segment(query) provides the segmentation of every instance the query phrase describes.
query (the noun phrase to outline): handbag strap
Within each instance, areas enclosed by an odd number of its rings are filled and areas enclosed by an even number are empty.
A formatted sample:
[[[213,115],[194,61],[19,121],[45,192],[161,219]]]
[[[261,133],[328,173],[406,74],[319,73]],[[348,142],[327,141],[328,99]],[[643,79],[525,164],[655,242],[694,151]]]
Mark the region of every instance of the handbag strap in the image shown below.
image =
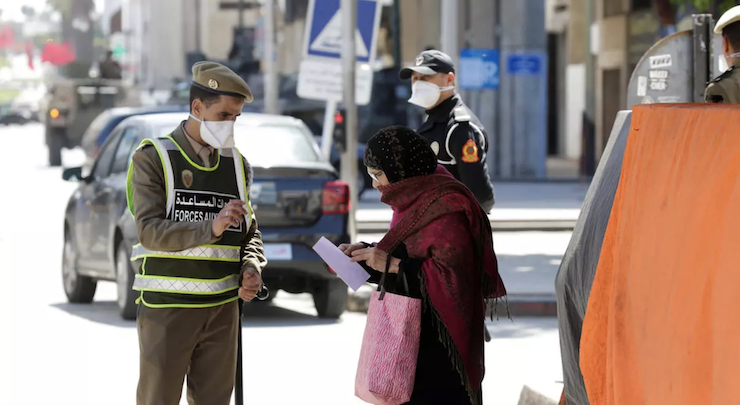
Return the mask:
[[[378,300],[381,301],[383,300],[387,290],[387,277],[390,265],[390,261],[391,257],[390,255],[387,255],[385,269],[381,277],[380,282],[381,289],[380,294]]]
[[[383,300],[384,297],[387,291],[387,276],[389,271],[390,265],[391,257],[389,254],[387,257],[385,269],[383,273],[379,282],[381,289],[380,294],[378,300]],[[406,275],[399,266],[399,271],[395,280],[393,288],[395,292],[397,285],[399,276],[403,282],[405,293],[410,295],[407,277]]]

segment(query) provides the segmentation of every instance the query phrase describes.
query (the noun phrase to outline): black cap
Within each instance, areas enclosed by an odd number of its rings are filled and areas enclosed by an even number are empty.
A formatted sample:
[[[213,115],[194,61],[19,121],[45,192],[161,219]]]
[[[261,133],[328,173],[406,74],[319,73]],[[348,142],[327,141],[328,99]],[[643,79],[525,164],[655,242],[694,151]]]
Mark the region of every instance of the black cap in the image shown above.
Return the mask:
[[[446,54],[437,50],[426,50],[418,55],[413,66],[405,67],[399,72],[399,76],[402,80],[406,80],[410,78],[413,72],[417,72],[423,75],[433,75],[439,73],[455,73],[454,65],[451,58]]]

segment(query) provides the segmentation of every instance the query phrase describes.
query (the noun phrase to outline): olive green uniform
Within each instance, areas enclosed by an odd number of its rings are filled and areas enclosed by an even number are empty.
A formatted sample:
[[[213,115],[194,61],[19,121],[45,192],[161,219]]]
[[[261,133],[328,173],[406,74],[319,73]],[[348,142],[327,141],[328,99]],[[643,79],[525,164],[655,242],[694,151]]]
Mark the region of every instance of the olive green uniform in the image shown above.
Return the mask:
[[[732,67],[716,78],[709,83],[705,90],[705,101],[709,103],[719,103],[740,104],[740,69],[734,64]]]
[[[229,268],[231,285],[220,295],[183,295],[179,298],[167,293],[158,294],[156,290],[142,291],[138,309],[137,324],[140,352],[140,372],[137,396],[137,405],[178,405],[186,375],[188,402],[192,405],[229,405],[235,381],[239,314],[234,275],[238,273],[239,282],[245,269],[253,269],[261,273],[266,263],[261,237],[253,212],[249,210],[250,221],[237,233],[226,232],[219,238],[212,236],[212,219],[195,222],[174,220],[168,214],[168,194],[174,180],[166,174],[162,153],[174,153],[168,163],[171,170],[174,156],[186,162],[203,162],[187,139],[182,123],[170,134],[167,142],[173,142],[179,151],[160,151],[151,143],[142,145],[133,155],[130,176],[129,206],[134,216],[140,245],[133,247],[159,253],[145,258],[134,285],[158,271],[179,272],[181,267],[175,262],[181,262],[184,272],[188,267],[204,274],[223,271],[224,262],[191,259],[180,257],[176,260],[167,259],[168,252],[181,252],[208,246],[218,249],[221,240],[228,240],[235,252]],[[228,160],[232,172],[215,172],[211,176],[222,177],[218,173],[233,173],[238,161],[243,164],[243,180],[247,196],[252,174],[244,157],[232,155]],[[210,82],[212,89],[216,77],[223,88],[229,88],[229,77],[201,75],[200,81]],[[220,150],[216,149],[210,156],[210,168],[218,167],[221,158]],[[194,186],[198,183],[199,171],[196,163],[188,180]],[[178,172],[174,181],[182,183],[185,179],[184,171],[181,179]],[[224,181],[237,189],[237,182]],[[192,275],[171,274],[175,276],[196,277]],[[195,304],[187,305],[189,299]]]

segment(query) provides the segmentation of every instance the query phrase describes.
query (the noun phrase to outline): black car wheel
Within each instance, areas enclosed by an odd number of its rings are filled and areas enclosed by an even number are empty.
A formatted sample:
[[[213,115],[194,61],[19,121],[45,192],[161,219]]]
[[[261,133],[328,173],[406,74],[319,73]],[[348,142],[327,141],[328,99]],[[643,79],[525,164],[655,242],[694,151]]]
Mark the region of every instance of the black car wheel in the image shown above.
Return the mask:
[[[348,290],[347,286],[342,280],[337,278],[328,280],[322,283],[313,294],[314,303],[320,318],[335,319],[339,318],[346,310],[348,295]]]
[[[134,277],[135,277],[131,264],[129,251],[126,247],[125,243],[122,241],[118,243],[116,251],[116,264],[117,302],[120,315],[123,319],[132,320],[136,318],[137,310],[136,298],[140,295],[132,289]]]
[[[62,275],[64,288],[67,298],[70,303],[88,303],[92,302],[95,294],[97,284],[96,280],[86,276],[79,275],[77,271],[77,266],[76,262],[77,256],[76,248],[72,239],[68,231],[65,231],[64,247],[62,265]]]

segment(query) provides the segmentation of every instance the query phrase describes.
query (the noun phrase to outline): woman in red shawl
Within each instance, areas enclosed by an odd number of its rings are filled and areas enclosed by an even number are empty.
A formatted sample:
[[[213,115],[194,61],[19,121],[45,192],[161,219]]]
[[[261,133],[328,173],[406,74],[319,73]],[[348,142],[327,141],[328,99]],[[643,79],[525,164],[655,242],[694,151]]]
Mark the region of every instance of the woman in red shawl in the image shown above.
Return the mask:
[[[355,261],[360,262],[371,275],[371,281],[378,282],[389,260],[389,285],[394,286],[398,272],[406,276],[408,288],[389,288],[390,292],[423,299],[420,342],[414,389],[410,404],[482,404],[481,386],[484,374],[484,320],[488,303],[495,308],[495,299],[505,296],[505,288],[498,273],[489,220],[470,191],[437,162],[434,153],[421,136],[409,128],[397,126],[382,129],[367,142],[364,162],[376,188],[382,193],[381,201],[391,206],[394,211],[393,225],[383,239],[373,246],[365,243],[340,245],[341,249]]]

